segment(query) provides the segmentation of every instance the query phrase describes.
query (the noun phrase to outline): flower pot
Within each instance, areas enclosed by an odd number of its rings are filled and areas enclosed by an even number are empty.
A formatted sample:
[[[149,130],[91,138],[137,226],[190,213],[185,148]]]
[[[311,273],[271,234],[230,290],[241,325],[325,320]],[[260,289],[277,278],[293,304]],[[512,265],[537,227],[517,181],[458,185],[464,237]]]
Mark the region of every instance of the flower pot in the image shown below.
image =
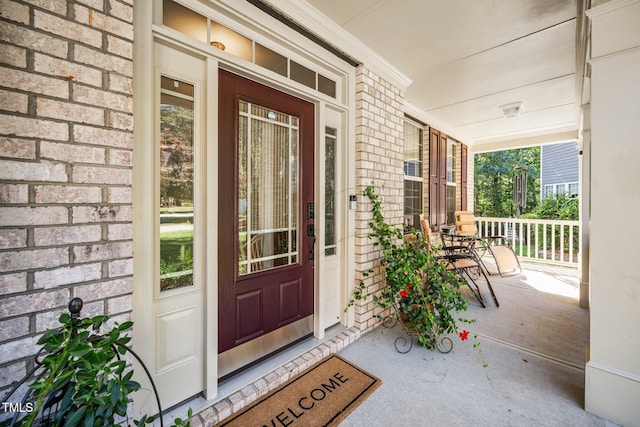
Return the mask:
[[[411,317],[406,313],[399,308],[397,311],[400,320],[406,327],[410,329],[418,332],[422,330],[422,325],[413,325]],[[419,311],[424,310],[423,305],[417,304],[412,304],[411,311]],[[428,310],[433,311],[433,304],[429,302],[428,306]]]

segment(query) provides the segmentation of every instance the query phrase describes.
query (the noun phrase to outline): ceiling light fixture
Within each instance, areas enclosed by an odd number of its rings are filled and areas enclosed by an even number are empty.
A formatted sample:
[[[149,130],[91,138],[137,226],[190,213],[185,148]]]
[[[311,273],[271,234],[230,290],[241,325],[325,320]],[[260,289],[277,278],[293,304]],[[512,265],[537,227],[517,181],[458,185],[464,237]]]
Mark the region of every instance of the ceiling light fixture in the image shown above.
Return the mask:
[[[210,44],[211,46],[219,49],[224,51],[226,47],[223,43],[216,41],[211,41]]]
[[[523,103],[521,102],[518,102],[514,103],[503,105],[499,107],[501,110],[505,118],[510,118],[519,116],[522,113],[523,109]]]

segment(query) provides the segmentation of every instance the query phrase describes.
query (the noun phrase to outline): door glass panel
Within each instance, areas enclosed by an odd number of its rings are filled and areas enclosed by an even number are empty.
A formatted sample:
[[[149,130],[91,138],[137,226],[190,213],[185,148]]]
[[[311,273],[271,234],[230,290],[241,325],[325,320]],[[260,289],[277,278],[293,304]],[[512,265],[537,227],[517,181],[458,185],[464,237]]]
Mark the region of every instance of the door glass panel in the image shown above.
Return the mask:
[[[298,123],[297,118],[240,100],[238,155],[238,233],[238,273],[241,275],[297,263],[298,186]]]
[[[335,211],[335,161],[335,157],[337,130],[326,126],[325,131],[325,255],[332,255],[336,254],[335,228],[336,228]]]
[[[194,91],[194,86],[180,81],[162,76],[161,81],[160,132],[159,148],[160,152],[160,204],[159,208],[160,218],[160,290],[164,291],[193,285],[193,226],[194,222],[193,171]]]

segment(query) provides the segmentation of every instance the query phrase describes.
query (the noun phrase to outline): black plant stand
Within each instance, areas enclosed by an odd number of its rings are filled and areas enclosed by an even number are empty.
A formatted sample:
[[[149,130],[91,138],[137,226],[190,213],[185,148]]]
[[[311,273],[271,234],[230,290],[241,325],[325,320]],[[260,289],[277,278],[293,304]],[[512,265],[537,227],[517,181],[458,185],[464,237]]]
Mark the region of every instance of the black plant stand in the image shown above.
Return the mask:
[[[398,352],[403,354],[407,353],[412,349],[414,340],[419,342],[417,339],[425,333],[413,329],[409,322],[400,321],[401,313],[399,306],[397,304],[393,304],[393,312],[382,319],[382,325],[389,330],[399,323],[406,337],[401,335],[396,338],[394,342],[394,346]],[[441,335],[432,336],[434,347],[441,353],[445,354],[450,352],[453,348],[453,342],[449,337]]]
[[[21,420],[29,415],[29,412],[35,408],[35,401],[34,390],[29,388],[25,393],[20,402],[14,402],[5,413],[10,412],[14,413],[12,418],[0,421],[0,427],[10,427],[22,425]],[[49,426],[53,424],[57,412],[60,407],[61,401],[67,390],[66,388],[60,388],[52,391],[46,398],[40,414],[32,426]],[[16,393],[18,389],[31,379],[38,380],[46,374],[46,370],[41,361],[48,355],[43,346],[35,355],[35,367],[23,378],[11,388],[1,401],[11,403],[10,397]],[[155,396],[158,409],[158,415],[161,427],[163,426],[162,409],[158,393],[150,373],[148,369],[139,356],[128,345],[119,344],[112,344],[112,348],[119,354],[117,346],[123,349],[130,354],[138,361],[145,372],[152,386]],[[80,312],[83,306],[83,300],[76,297],[71,300],[68,307],[72,320],[72,335],[76,335],[76,326],[80,321]]]

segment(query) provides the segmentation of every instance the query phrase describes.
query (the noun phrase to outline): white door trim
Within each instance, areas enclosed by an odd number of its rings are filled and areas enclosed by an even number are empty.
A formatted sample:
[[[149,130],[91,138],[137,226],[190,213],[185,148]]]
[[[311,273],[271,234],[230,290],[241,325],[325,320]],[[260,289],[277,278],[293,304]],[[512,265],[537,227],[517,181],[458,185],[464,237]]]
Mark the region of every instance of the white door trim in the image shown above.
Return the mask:
[[[205,294],[205,331],[204,336],[205,344],[205,398],[210,399],[216,396],[218,388],[218,252],[218,158],[218,75],[219,62],[209,56],[205,61],[206,91],[206,116],[205,142],[206,176],[205,180],[206,202],[206,222],[205,226],[208,231],[206,239]]]

